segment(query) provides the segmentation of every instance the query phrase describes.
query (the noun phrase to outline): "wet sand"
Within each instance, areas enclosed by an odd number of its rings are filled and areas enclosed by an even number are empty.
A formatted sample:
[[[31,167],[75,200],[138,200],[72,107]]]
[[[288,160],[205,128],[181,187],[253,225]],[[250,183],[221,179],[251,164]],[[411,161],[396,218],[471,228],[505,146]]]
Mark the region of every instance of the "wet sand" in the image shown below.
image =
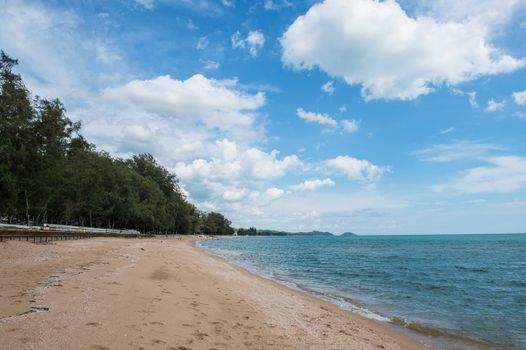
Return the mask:
[[[0,242],[0,349],[87,349],[92,350],[125,349],[394,349],[424,349],[423,345],[378,323],[339,309],[333,305],[251,274],[220,259],[209,255],[190,245],[194,238],[187,237],[180,239],[118,239],[102,238],[74,241],[62,241],[39,245],[25,242]]]

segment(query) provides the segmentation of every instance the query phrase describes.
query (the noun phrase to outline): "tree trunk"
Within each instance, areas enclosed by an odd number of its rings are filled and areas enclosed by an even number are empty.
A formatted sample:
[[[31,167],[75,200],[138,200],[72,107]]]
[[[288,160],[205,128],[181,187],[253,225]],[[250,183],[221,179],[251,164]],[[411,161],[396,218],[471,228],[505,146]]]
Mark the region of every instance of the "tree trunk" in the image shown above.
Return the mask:
[[[30,226],[29,208],[29,204],[28,199],[27,190],[24,191],[26,206],[26,215],[27,225]]]

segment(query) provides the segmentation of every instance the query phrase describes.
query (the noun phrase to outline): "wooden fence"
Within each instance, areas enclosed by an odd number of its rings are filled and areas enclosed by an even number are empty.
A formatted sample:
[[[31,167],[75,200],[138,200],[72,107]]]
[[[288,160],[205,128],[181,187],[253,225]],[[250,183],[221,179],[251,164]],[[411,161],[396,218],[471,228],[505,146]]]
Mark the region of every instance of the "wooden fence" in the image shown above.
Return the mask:
[[[44,243],[54,241],[85,239],[96,237],[111,237],[134,238],[140,237],[138,234],[116,234],[100,233],[78,232],[53,231],[49,230],[22,230],[0,229],[0,242],[9,240],[26,241],[36,243]]]

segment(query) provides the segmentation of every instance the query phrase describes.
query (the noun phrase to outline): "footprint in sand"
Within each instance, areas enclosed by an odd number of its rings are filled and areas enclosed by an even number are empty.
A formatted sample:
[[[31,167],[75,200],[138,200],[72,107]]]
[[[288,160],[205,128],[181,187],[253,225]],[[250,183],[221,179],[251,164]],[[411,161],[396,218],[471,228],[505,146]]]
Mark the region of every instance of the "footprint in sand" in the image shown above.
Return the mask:
[[[34,340],[33,338],[27,337],[21,337],[23,338],[19,338],[20,342],[23,342],[21,343],[26,344]]]
[[[85,324],[88,326],[98,326],[101,324],[97,322],[89,322]]]
[[[96,345],[92,345],[87,349],[92,350],[110,350],[110,348],[102,345],[94,344]]]
[[[196,339],[201,341],[202,340],[203,340],[210,335],[207,334],[202,332],[198,332],[198,331],[192,334]]]
[[[150,322],[150,325],[164,325],[164,323],[155,321],[154,322]]]

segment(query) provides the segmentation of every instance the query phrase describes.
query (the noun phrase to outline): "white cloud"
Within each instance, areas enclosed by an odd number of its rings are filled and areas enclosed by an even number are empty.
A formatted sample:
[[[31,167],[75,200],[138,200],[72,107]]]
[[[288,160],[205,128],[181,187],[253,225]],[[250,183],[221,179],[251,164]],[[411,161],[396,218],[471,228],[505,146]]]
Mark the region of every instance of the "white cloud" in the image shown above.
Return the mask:
[[[416,4],[419,8],[420,15],[428,15],[443,21],[453,20],[458,21],[475,20],[490,25],[501,24],[507,21],[514,12],[518,10],[525,5],[521,0],[465,0],[461,1],[453,0],[415,0]]]
[[[512,95],[514,102],[518,105],[522,106],[526,105],[526,91],[522,91],[518,92],[514,92]]]
[[[274,186],[268,187],[269,182],[277,180],[302,167],[302,163],[296,155],[287,156],[279,159],[277,150],[268,153],[253,147],[244,148],[232,141],[224,139],[215,143],[209,151],[211,159],[200,158],[185,162],[179,162],[175,165],[174,170],[187,190],[192,200],[211,203],[216,207],[226,211],[233,210],[236,214],[243,213],[254,215],[261,215],[264,207],[283,196],[285,192],[281,189]]]
[[[257,56],[258,52],[263,46],[265,42],[265,37],[264,35],[261,31],[258,30],[254,31],[250,31],[247,36],[245,40],[249,47],[249,53],[253,56]]]
[[[463,91],[455,87],[450,87],[451,91],[456,95],[463,96],[467,95],[469,99],[469,102],[472,108],[478,108],[478,103],[476,97],[477,93],[476,91],[466,92]]]
[[[321,179],[307,180],[301,183],[295,185],[289,186],[290,189],[294,191],[314,191],[320,188],[325,187],[331,187],[335,186],[335,182],[331,179],[327,178],[322,180]]]
[[[4,1],[0,7],[0,21],[2,28],[0,32],[0,47],[10,56],[19,59],[20,64],[20,71],[28,88],[42,97],[51,98],[59,97],[63,100],[69,96],[85,90],[85,84],[83,77],[87,80],[90,75],[86,71],[86,64],[89,59],[96,60],[97,54],[91,40],[74,34],[79,20],[72,12],[55,10],[36,3],[27,3],[20,1]],[[80,43],[88,43],[91,45],[84,45]]]
[[[302,163],[296,155],[287,156],[280,160],[277,157],[279,152],[275,150],[269,153],[260,150],[255,148],[249,148],[242,152],[238,152],[236,143],[226,140],[216,142],[218,148],[221,152],[220,157],[215,157],[211,160],[201,159],[196,159],[189,163],[182,162],[178,162],[175,168],[177,173],[183,180],[194,181],[220,181],[262,181],[275,180],[281,178],[288,172],[301,166]]]
[[[438,133],[442,135],[444,134],[447,134],[455,130],[455,127],[451,127],[447,128],[443,130],[442,130]]]
[[[461,140],[446,144],[440,144],[434,145],[428,148],[420,149],[413,153],[416,156],[422,161],[429,162],[434,162],[436,163],[467,159],[478,159],[494,152],[507,150],[506,148],[499,145],[488,143],[484,143],[467,140]]]
[[[341,126],[343,131],[347,133],[354,133],[358,131],[359,127],[359,123],[355,120],[341,120],[340,123]]]
[[[227,138],[245,148],[265,138],[265,129],[259,122],[259,113],[266,100],[263,93],[245,93],[236,80],[218,80],[206,78],[202,75],[195,75],[185,80],[174,79],[168,76],[162,76],[147,80],[135,80],[103,90],[100,94],[91,96],[87,104],[71,109],[70,114],[74,120],[83,120],[83,134],[99,147],[119,157],[127,157],[132,154],[147,152],[152,154],[164,165],[172,169],[177,162],[210,157],[217,150],[216,141]]]
[[[271,187],[272,188],[268,188],[265,192],[266,196],[271,200],[274,200],[279,198],[283,196],[284,192],[282,189]]]
[[[222,0],[222,4],[225,6],[230,7],[234,7],[235,5],[235,1],[233,0]]]
[[[190,30],[194,31],[199,29],[200,28],[196,25],[194,23],[190,18],[187,23],[187,28]]]
[[[201,64],[202,62],[204,66],[203,68],[209,70],[217,69],[220,67],[220,63],[212,60],[200,60]]]
[[[238,31],[236,31],[231,37],[232,48],[236,49],[237,48],[244,48],[245,46],[245,42],[241,35],[242,34]]]
[[[231,37],[232,48],[236,49],[239,48],[248,48],[249,53],[252,57],[256,57],[261,49],[265,43],[265,37],[262,31],[259,30],[249,31],[245,39],[243,39],[240,32],[236,31]]]
[[[209,44],[208,38],[205,36],[203,36],[199,38],[196,45],[196,49],[201,50],[205,49]]]
[[[367,100],[380,98],[410,100],[429,93],[443,84],[453,85],[474,79],[480,76],[510,72],[525,66],[526,60],[512,57],[502,52],[489,42],[489,31],[486,23],[478,20],[446,21],[424,16],[409,17],[396,1],[344,0],[327,0],[312,6],[306,14],[297,18],[281,38],[283,48],[282,59],[283,63],[297,69],[312,69],[317,67],[334,77],[340,77],[351,85],[362,84],[362,95]]]
[[[448,183],[436,186],[436,191],[452,190],[467,194],[486,193],[510,193],[526,187],[526,158],[515,156],[503,156],[501,157],[491,157],[484,160],[491,165],[476,167],[463,171],[458,178]]]
[[[473,91],[472,92],[468,92],[466,93],[469,97],[469,102],[470,104],[473,108],[477,108],[478,107],[478,103],[476,99],[477,92]]]
[[[102,95],[108,100],[127,106],[138,106],[148,111],[180,119],[186,119],[190,121],[195,121],[199,120],[209,127],[214,127],[226,130],[232,126],[250,126],[254,120],[254,116],[248,112],[258,110],[265,102],[265,97],[263,93],[258,93],[254,95],[250,95],[236,89],[236,81],[230,80],[222,80],[208,79],[199,73],[186,80],[172,79],[169,75],[161,76],[148,80],[134,80],[124,85],[105,89]]]
[[[306,111],[301,108],[298,108],[296,112],[298,117],[310,123],[316,123],[322,125],[326,125],[334,128],[337,127],[337,121],[332,118],[327,114],[325,114],[310,112]]]
[[[263,5],[264,9],[268,11],[278,11],[282,8],[284,7],[288,7],[292,6],[292,3],[287,0],[283,0],[276,2],[273,0],[265,0],[265,1]]]
[[[96,41],[90,42],[85,44],[84,47],[90,49],[94,51],[96,55],[96,59],[100,62],[107,64],[109,64],[120,61],[122,59],[118,52],[114,48],[109,42],[105,42],[98,40],[94,40]]]
[[[335,89],[334,86],[334,82],[332,81],[328,81],[328,82],[322,85],[321,89],[326,92],[330,94],[334,93]]]
[[[145,8],[149,10],[151,10],[153,9],[155,4],[155,0],[135,0],[136,2]]]
[[[333,131],[337,129],[335,128],[341,127],[341,130],[346,133],[354,133],[358,131],[359,127],[359,122],[355,120],[350,120],[344,119],[339,122],[334,119],[325,113],[318,113],[306,111],[302,108],[298,108],[296,112],[298,117],[310,123],[314,123],[330,127],[329,131]]]
[[[379,180],[385,172],[390,172],[390,167],[383,167],[373,164],[366,160],[362,160],[347,156],[338,156],[338,157],[324,161],[323,164],[329,171],[335,172],[346,176],[350,181],[369,182],[374,182]]]
[[[504,108],[506,103],[503,101],[499,102],[493,99],[490,99],[487,103],[487,105],[485,109],[486,112],[493,112],[502,111]]]

